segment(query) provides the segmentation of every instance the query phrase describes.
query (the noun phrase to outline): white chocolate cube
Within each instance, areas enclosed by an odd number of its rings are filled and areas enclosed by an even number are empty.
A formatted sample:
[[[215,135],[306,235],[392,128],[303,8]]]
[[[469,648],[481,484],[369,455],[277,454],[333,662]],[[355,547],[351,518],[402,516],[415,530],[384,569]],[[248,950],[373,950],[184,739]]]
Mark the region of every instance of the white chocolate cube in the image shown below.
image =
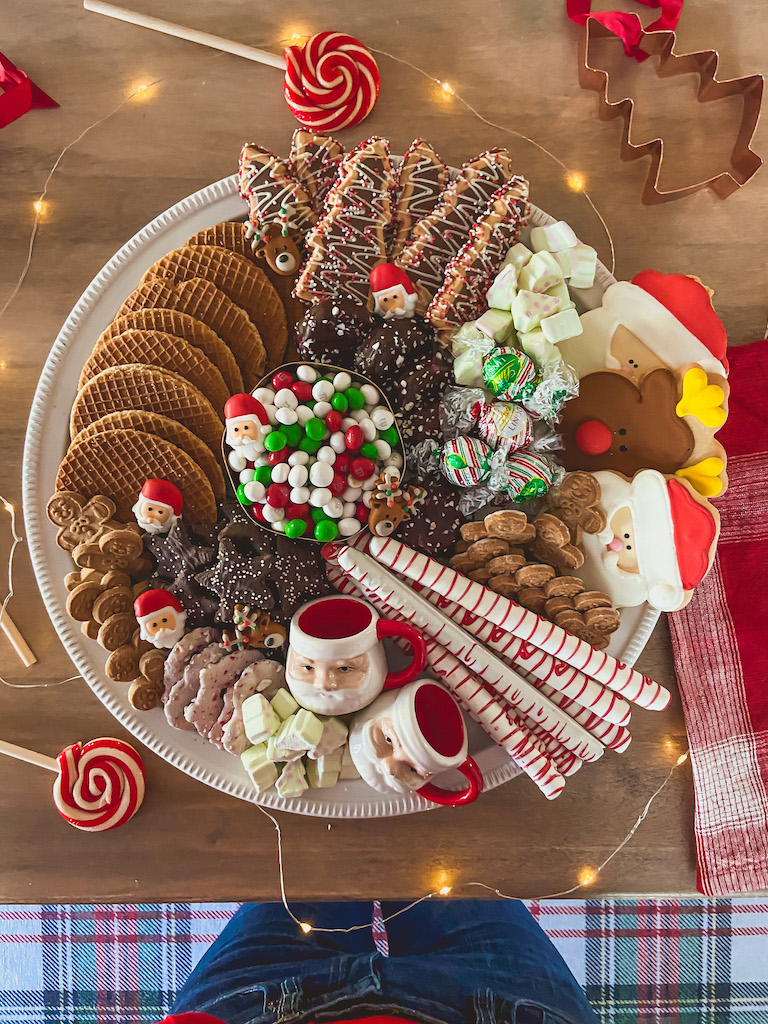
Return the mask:
[[[275,765],[267,758],[267,746],[262,743],[250,747],[240,755],[242,764],[249,775],[258,793],[267,789],[275,783],[278,777],[278,771]]]
[[[579,316],[575,309],[571,308],[557,313],[541,320],[541,328],[547,340],[554,344],[582,334],[583,330]]]
[[[511,312],[498,308],[490,308],[474,324],[488,337],[494,340],[500,347],[514,330],[513,320]]]
[[[304,766],[300,759],[289,763],[285,764],[275,785],[276,789],[280,796],[287,798],[296,798],[306,791],[309,787]]]
[[[280,727],[280,719],[262,693],[256,693],[245,700],[242,705],[243,723],[247,738],[254,744],[266,743],[270,736],[274,735]]]
[[[508,250],[502,263],[502,267],[512,264],[519,275],[520,270],[524,267],[533,255],[533,252],[523,244],[518,242]]]
[[[306,709],[300,708],[297,713],[286,721],[280,729],[276,739],[278,745],[285,748],[305,752],[315,747],[323,737],[323,724],[318,717]]]
[[[486,294],[486,302],[491,309],[510,310],[511,301],[517,292],[517,272],[515,266],[510,263],[503,266]]]
[[[557,252],[578,245],[578,239],[572,229],[566,222],[561,220],[547,226],[532,228],[530,239],[532,248],[537,251]]]
[[[283,746],[281,740],[283,736],[289,734],[293,721],[294,716],[290,716],[283,724],[278,732],[270,737],[267,743],[267,756],[269,760],[276,762],[289,762],[301,758],[306,751],[301,750],[297,750]]]
[[[558,262],[550,252],[540,252],[535,254],[528,263],[520,272],[518,276],[518,288],[536,292],[544,292],[563,279],[562,271]]]
[[[287,688],[283,688],[277,692],[270,702],[272,709],[281,721],[285,721],[287,719],[298,710],[299,706]]]
[[[316,788],[328,788],[336,784],[339,779],[342,763],[343,749],[339,748],[314,760],[307,760],[306,765],[306,775],[310,786]]]
[[[512,312],[515,329],[519,332],[526,333],[539,326],[542,319],[559,311],[561,307],[561,299],[541,293],[525,290],[520,290],[512,303]]]
[[[309,759],[317,759],[326,756],[343,747],[348,735],[348,726],[338,718],[329,717],[322,719],[323,731],[321,739],[308,753]]]

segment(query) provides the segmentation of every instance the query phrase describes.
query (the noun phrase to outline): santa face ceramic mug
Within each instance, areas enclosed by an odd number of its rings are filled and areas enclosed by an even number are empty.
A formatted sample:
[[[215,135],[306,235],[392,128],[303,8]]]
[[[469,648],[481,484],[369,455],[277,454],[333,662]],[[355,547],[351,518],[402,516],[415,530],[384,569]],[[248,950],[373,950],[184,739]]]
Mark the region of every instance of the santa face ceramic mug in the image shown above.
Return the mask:
[[[478,766],[467,753],[467,735],[463,716],[455,700],[445,688],[430,679],[420,679],[392,694],[384,694],[352,720],[349,736],[350,753],[357,770],[368,785],[381,792],[402,794],[414,791],[432,802],[453,806],[473,802],[483,789],[483,778]],[[450,769],[456,769],[466,777],[468,784],[463,790],[455,791],[442,789],[429,780]]]
[[[421,673],[426,661],[426,650],[423,635],[410,624],[381,619],[370,605],[359,599],[342,595],[335,595],[314,600],[302,606],[293,616],[290,627],[286,671],[286,682],[295,700],[307,710],[324,715],[342,715],[357,711],[371,703],[382,691],[402,686]],[[387,635],[405,638],[414,651],[411,663],[400,672],[389,672],[382,641]]]

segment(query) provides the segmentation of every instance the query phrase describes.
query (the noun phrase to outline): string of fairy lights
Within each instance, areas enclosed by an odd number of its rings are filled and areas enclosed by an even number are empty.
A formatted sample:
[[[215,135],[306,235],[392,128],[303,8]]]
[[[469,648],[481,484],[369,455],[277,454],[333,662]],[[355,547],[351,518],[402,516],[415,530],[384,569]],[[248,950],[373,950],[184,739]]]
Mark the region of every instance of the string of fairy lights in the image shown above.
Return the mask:
[[[51,202],[48,198],[51,181],[66,155],[91,132],[115,116],[131,102],[143,102],[156,98],[161,84],[168,80],[168,76],[134,83],[120,102],[109,111],[88,125],[60,151],[48,173],[39,196],[32,203],[33,219],[25,263],[11,292],[0,308],[0,319],[4,316],[21,289],[29,271],[41,224],[50,214]],[[587,190],[585,173],[571,168],[541,143],[516,130],[488,119],[446,80],[439,79],[411,62],[386,51],[370,47],[373,52],[411,69],[433,85],[445,101],[458,103],[481,122],[497,131],[523,140],[547,156],[559,167],[566,188],[583,195],[604,229],[609,245],[611,274],[615,268],[615,246],[609,227]],[[631,840],[678,769],[690,758],[687,750],[679,755],[661,783],[645,804],[633,825],[618,845],[596,866],[585,865],[577,871],[577,883],[567,889],[534,897],[539,900],[571,895],[594,884],[607,866]],[[259,811],[267,817],[275,828],[280,896],[286,912],[303,932],[343,933],[370,928],[368,924],[342,928],[326,928],[300,920],[292,911],[286,889],[283,834],[280,822],[269,810],[256,803]],[[16,510],[12,502],[0,495],[0,501],[10,518],[11,543],[7,569],[8,591],[0,606],[0,625],[14,594],[14,563],[16,552],[23,539],[18,530]],[[427,900],[451,895],[459,880],[450,880],[443,874],[439,885],[383,920],[389,921]],[[503,899],[520,899],[480,880],[461,881],[461,889],[481,888]],[[0,676],[0,683],[15,688],[53,687],[84,678],[77,675],[55,682],[31,683],[13,683]],[[307,39],[308,33],[292,32],[277,44],[294,43]],[[199,73],[201,62],[196,59],[193,73]],[[220,58],[223,54],[215,54],[203,63]]]

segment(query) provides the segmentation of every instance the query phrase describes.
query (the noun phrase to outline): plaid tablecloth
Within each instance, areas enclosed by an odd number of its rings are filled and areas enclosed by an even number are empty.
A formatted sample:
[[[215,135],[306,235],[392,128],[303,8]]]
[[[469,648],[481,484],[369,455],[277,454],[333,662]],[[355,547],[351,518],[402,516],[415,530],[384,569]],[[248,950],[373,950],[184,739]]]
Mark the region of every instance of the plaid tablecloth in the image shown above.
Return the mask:
[[[542,901],[528,906],[560,951],[602,1020],[619,1024],[766,1024],[768,1020],[768,902],[754,899],[717,900]],[[162,1019],[187,976],[234,911],[236,904],[174,904],[117,906],[20,906],[0,908],[0,1020],[5,1024],[131,1024]]]
[[[731,395],[728,421],[718,435],[728,454],[729,490],[715,502],[721,514],[721,533],[714,567],[685,609],[669,617],[676,664],[690,745],[696,798],[695,830],[700,891],[711,895],[768,890],[768,584],[768,340],[729,350]]]

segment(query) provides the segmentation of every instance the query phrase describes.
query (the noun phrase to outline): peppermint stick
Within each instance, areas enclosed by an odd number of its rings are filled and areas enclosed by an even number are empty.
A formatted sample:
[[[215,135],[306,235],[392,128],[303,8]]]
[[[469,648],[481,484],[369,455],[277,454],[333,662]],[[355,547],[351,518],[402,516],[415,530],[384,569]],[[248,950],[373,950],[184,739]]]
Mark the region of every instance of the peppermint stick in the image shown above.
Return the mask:
[[[536,784],[548,799],[554,799],[564,788],[565,780],[553,763],[553,758],[543,750],[541,742],[506,709],[503,703],[489,694],[480,681],[457,659],[433,640],[427,640],[427,659],[429,664],[451,690],[463,708]],[[407,621],[404,615],[384,602],[377,594],[372,594],[361,582],[344,575],[338,568],[328,571],[328,577],[332,584],[343,593],[353,592],[370,601],[391,618]]]
[[[620,753],[626,750],[631,741],[631,735],[625,727],[606,722],[595,715],[582,708],[547,684],[526,673],[521,671],[520,675],[537,688],[555,704],[568,714],[592,735],[607,747]]]
[[[336,552],[340,567],[354,579],[359,580],[369,592],[380,594],[382,599],[429,635],[441,634],[441,643],[469,668],[493,687],[500,683],[511,682],[506,699],[538,722],[567,748],[583,760],[596,761],[604,752],[603,746],[582,727],[513,671],[499,658],[474,641],[472,637],[437,611],[423,598],[413,592],[407,585],[368,555],[351,547],[343,547]]]
[[[628,703],[613,691],[590,679],[581,672],[543,652],[531,644],[508,633],[499,627],[477,615],[473,615],[457,604],[418,584],[414,584],[414,589],[462,627],[498,653],[520,674],[533,676],[545,682],[600,718],[619,725],[627,725],[631,716],[631,709]]]
[[[452,599],[467,610],[489,620],[512,634],[557,657],[594,679],[650,710],[661,710],[669,704],[670,693],[652,680],[541,617],[466,577],[391,538],[372,537],[369,544],[369,552],[385,565],[445,597]]]

